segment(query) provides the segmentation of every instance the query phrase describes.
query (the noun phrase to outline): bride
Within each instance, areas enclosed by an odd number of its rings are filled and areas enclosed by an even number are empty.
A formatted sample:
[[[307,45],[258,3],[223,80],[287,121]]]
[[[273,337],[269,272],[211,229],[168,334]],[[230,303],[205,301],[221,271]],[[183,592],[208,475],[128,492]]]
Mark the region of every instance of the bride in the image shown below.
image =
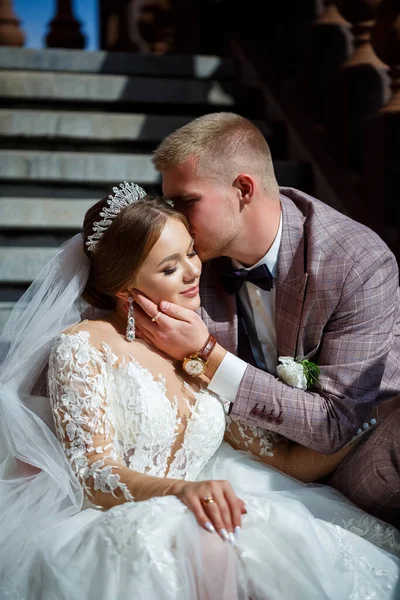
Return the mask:
[[[157,303],[164,299],[195,311],[199,306],[198,284],[201,268],[184,218],[160,198],[149,198],[137,185],[124,183],[109,198],[95,204],[86,215],[82,232],[64,245],[17,304],[0,340],[0,599],[15,600],[116,600],[123,599],[246,600],[399,599],[400,541],[396,530],[362,512],[329,487],[302,484],[223,442],[226,421],[224,400],[209,392],[201,378],[189,376],[164,355],[135,337],[133,291],[137,289]]]

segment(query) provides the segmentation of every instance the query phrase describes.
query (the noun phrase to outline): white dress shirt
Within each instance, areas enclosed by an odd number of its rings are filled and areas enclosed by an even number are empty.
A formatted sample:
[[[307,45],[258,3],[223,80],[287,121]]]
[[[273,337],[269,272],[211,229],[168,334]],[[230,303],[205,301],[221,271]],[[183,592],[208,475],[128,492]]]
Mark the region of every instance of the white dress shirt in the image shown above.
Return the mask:
[[[243,306],[245,321],[254,323],[257,334],[266,363],[268,372],[275,375],[277,364],[277,348],[275,318],[275,307],[276,287],[275,282],[277,271],[278,256],[282,233],[282,217],[281,217],[277,234],[271,247],[263,258],[251,267],[245,267],[236,260],[232,260],[232,264],[235,269],[243,268],[250,270],[264,263],[269,269],[274,279],[273,288],[269,291],[261,289],[251,282],[244,282],[239,292],[239,297]],[[207,387],[212,391],[230,402],[234,402],[245,371],[247,367],[247,363],[231,353],[227,352]]]

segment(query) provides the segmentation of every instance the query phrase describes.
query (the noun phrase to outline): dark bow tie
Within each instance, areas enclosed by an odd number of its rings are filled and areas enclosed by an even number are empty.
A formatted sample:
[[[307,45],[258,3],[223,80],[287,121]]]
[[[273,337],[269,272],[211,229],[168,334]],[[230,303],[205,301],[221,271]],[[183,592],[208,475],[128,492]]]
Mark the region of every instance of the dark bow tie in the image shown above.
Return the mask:
[[[262,264],[255,268],[250,270],[243,269],[227,271],[221,274],[221,281],[228,294],[233,294],[239,291],[244,281],[247,281],[252,283],[264,290],[270,291],[273,287],[273,277],[270,271],[266,265]]]

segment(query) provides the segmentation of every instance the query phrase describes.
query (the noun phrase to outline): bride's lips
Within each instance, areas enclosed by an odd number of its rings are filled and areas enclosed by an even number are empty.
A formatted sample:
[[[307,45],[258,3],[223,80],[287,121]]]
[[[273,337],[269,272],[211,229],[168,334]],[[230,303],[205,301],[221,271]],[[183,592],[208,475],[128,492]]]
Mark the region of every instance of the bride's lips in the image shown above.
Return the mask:
[[[185,291],[180,293],[182,295],[192,298],[196,296],[199,292],[199,286],[197,285]]]

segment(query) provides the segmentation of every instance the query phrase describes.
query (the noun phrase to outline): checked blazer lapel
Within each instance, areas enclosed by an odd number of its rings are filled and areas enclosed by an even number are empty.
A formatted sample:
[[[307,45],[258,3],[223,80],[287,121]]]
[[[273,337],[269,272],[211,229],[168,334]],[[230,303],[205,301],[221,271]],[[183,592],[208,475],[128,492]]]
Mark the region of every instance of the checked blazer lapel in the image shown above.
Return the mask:
[[[200,291],[202,303],[198,312],[208,328],[209,332],[215,336],[218,342],[230,352],[237,355],[238,337],[238,321],[235,295],[228,295],[220,281],[220,273],[225,270],[229,269],[231,265],[231,259],[225,257],[221,257],[208,262],[203,265],[203,270],[200,282]]]
[[[304,227],[305,217],[291,200],[281,194],[282,216],[282,238],[278,258],[278,273],[275,281],[276,289],[276,312],[277,356],[296,356],[302,349],[297,347],[303,309],[308,276],[306,270],[306,246],[304,240]],[[238,322],[236,300],[235,296],[227,294],[220,281],[220,273],[231,267],[231,259],[222,257],[208,262],[204,264],[200,284],[202,304],[198,312],[206,324],[210,333],[214,335],[220,344],[233,354],[237,354],[238,346]]]
[[[277,350],[278,356],[289,356],[296,357],[300,351],[298,344],[299,333],[303,311],[308,275],[306,271],[307,265],[306,247],[304,227],[305,217],[292,201],[281,194],[280,197],[282,209],[282,236],[278,259],[278,270],[276,282],[276,320]]]
[[[256,366],[256,362],[248,331],[251,325],[246,323],[240,309],[240,303],[236,294],[231,295],[227,293],[221,281],[221,273],[231,269],[232,263],[230,258],[222,257],[204,265],[200,284],[202,303],[199,313],[206,324],[210,333],[214,335],[219,343],[229,351],[239,356],[248,363]],[[258,350],[259,358],[263,354],[260,346]],[[253,344],[259,342],[253,340]]]

